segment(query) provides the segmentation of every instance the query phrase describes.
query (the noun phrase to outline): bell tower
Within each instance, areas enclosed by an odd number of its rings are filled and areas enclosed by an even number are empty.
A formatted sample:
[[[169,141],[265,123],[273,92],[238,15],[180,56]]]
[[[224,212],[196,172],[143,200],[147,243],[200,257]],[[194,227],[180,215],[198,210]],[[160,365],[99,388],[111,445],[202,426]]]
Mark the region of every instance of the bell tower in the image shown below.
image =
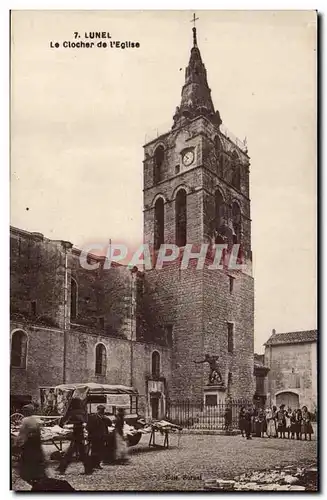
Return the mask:
[[[219,111],[215,109],[207,79],[207,72],[198,46],[197,29],[193,26],[193,42],[181,94],[181,101],[174,114],[171,130],[144,145],[144,241],[155,254],[163,243],[174,244],[183,249],[187,243],[197,248],[204,242],[210,245],[226,243],[230,249],[234,243],[240,245],[237,262],[245,264],[242,270],[216,269],[191,269],[181,270],[177,262],[173,262],[160,270],[156,269],[147,272],[148,299],[151,304],[151,336],[155,328],[164,330],[166,323],[172,326],[172,377],[169,397],[203,399],[204,389],[208,381],[208,367],[204,364],[194,364],[193,360],[206,354],[217,355],[221,373],[231,397],[252,396],[253,374],[253,306],[254,299],[252,269],[250,202],[249,195],[249,158],[246,145],[224,129]]]
[[[193,44],[188,65],[185,71],[185,81],[181,95],[181,101],[174,114],[172,129],[144,146],[144,234],[145,242],[156,249],[163,243],[174,243],[180,246],[190,243],[197,245],[204,242],[229,243],[237,243],[241,245],[242,258],[247,264],[248,272],[251,272],[251,241],[249,183],[249,159],[246,145],[223,128],[219,111],[214,108],[207,79],[207,72],[202,60],[198,46],[196,28],[193,26]]]

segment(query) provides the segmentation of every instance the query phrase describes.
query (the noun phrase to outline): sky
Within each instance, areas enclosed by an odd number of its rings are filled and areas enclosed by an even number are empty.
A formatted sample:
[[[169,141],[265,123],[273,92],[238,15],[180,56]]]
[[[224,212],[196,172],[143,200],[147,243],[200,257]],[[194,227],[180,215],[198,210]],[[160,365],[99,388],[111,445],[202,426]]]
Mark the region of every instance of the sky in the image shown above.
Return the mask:
[[[106,243],[109,239],[138,246],[142,241],[143,225],[143,143],[170,129],[175,108],[180,102],[180,96],[192,44],[192,11],[15,11],[12,16],[11,101],[11,224],[24,230],[42,232],[47,238],[69,240],[79,247],[92,243]],[[220,113],[225,127],[242,140],[246,137],[251,160],[250,181],[253,262],[255,286],[255,350],[260,353],[273,328],[281,332],[316,328],[316,136],[316,19],[314,11],[197,11],[197,37],[215,107]],[[83,36],[90,31],[109,31],[112,40],[140,42],[140,48],[120,49],[97,48],[85,49],[62,48],[62,41],[74,41],[74,31]],[[60,48],[50,48],[50,42],[60,43]]]

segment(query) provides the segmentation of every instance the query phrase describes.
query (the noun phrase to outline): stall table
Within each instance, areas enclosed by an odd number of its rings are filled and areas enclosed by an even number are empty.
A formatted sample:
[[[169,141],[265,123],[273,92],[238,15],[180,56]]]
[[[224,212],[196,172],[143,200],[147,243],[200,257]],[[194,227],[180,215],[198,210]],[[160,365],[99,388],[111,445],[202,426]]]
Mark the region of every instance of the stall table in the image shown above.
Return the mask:
[[[150,425],[150,434],[149,447],[158,447],[169,448],[169,436],[170,432],[174,432],[178,431],[178,445],[179,447],[181,432],[182,428],[181,427],[163,420],[158,422],[152,422]],[[155,440],[156,432],[159,432],[164,435],[164,440],[163,445],[156,444]]]

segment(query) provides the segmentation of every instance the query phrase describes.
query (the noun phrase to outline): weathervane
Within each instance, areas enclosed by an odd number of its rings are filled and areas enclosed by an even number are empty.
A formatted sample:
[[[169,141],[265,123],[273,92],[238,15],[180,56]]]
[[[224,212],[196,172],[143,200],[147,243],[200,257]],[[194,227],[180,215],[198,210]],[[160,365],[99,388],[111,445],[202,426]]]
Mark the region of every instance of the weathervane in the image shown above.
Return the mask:
[[[195,47],[197,45],[196,30],[195,24],[197,20],[198,20],[200,19],[196,17],[195,13],[193,13],[193,17],[190,22],[193,22],[194,23],[194,27],[192,28],[193,32],[193,43]]]

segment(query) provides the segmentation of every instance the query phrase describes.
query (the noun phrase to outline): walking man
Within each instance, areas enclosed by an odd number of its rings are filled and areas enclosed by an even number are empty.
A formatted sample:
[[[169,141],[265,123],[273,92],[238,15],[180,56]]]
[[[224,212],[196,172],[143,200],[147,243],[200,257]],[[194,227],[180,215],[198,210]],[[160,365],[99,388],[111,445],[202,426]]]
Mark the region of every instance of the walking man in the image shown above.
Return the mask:
[[[79,459],[83,462],[85,474],[92,474],[93,470],[85,450],[83,426],[86,420],[84,411],[82,407],[80,399],[74,398],[76,399],[72,399],[70,408],[67,413],[67,416],[63,418],[60,424],[62,426],[66,423],[73,424],[73,434],[72,439],[67,451],[61,461],[58,470],[59,474],[64,474],[68,466],[72,461],[74,453],[78,453]]]

